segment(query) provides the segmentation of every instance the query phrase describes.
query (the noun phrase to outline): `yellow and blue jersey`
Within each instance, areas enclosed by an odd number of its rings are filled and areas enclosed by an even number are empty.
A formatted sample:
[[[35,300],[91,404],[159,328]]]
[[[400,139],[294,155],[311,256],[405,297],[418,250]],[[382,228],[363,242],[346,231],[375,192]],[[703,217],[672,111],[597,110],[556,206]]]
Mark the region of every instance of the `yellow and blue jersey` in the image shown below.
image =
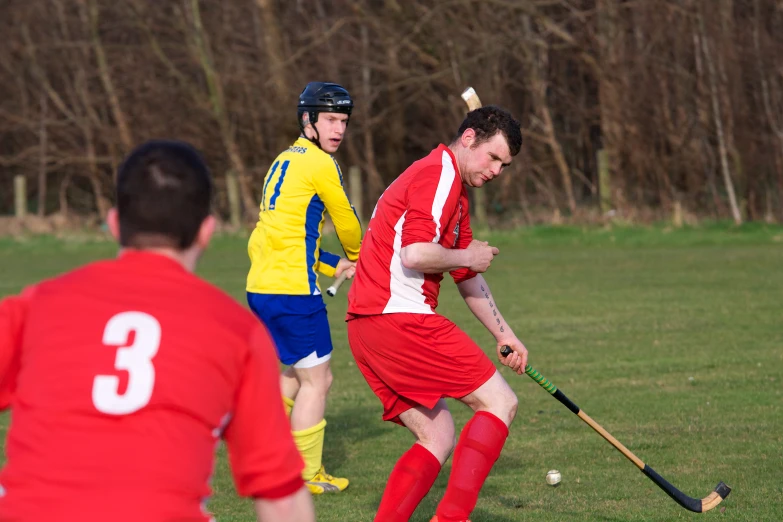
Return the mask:
[[[358,259],[361,242],[361,223],[344,190],[342,173],[335,159],[307,139],[300,137],[294,144],[276,158],[264,179],[258,223],[249,240],[248,249],[251,265],[247,280],[247,292],[262,294],[320,295],[317,272],[332,277],[340,256],[321,250],[321,237],[326,211],[328,211],[347,258],[353,262]]]

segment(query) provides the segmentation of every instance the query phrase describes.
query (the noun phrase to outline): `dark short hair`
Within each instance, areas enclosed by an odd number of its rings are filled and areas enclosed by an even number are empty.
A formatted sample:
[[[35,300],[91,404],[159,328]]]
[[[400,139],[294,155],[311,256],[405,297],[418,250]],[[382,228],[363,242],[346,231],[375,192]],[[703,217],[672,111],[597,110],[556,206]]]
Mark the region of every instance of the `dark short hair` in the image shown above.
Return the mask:
[[[453,141],[456,142],[468,128],[472,128],[476,134],[475,146],[487,141],[500,131],[506,139],[511,155],[515,156],[519,153],[522,143],[520,124],[508,111],[493,105],[489,105],[470,111],[460,126],[457,135]]]
[[[125,247],[143,248],[166,247],[184,250],[192,245],[203,221],[210,213],[213,186],[210,172],[199,152],[188,143],[176,141],[153,140],[138,146],[124,161],[118,169],[116,199],[120,230],[120,244]]]

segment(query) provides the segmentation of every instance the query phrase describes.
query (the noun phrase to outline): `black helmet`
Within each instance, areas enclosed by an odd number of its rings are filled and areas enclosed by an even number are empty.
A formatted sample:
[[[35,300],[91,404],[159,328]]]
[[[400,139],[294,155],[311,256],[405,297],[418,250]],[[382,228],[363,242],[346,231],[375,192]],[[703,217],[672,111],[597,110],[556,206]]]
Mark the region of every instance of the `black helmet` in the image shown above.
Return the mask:
[[[353,101],[347,90],[338,84],[322,82],[309,82],[300,95],[298,105],[298,119],[300,127],[303,131],[302,120],[302,116],[306,111],[309,115],[310,123],[316,123],[318,112],[332,112],[348,114],[350,118],[353,107]]]

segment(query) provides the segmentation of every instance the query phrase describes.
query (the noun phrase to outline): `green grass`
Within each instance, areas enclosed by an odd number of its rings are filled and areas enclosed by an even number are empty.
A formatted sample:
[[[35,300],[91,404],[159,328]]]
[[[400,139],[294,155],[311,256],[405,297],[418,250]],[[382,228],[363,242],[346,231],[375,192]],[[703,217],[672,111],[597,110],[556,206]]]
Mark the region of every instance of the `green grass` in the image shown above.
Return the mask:
[[[754,521],[783,519],[783,228],[755,225],[738,228],[718,224],[699,228],[671,230],[662,227],[586,229],[564,227],[523,229],[489,236],[502,252],[486,276],[503,313],[530,350],[530,363],[633,452],[688,495],[702,498],[722,479],[735,489],[726,502],[705,516],[710,519]],[[502,372],[520,397],[519,412],[504,450],[483,490],[472,521],[666,521],[695,517],[678,506],[604,440],[528,378]],[[325,462],[330,473],[351,478],[353,484],[344,494],[315,498],[319,521],[371,521],[394,461],[413,443],[406,429],[380,421],[381,408],[350,358],[343,319],[346,304],[344,293],[328,301],[335,348],[333,367],[335,379],[329,400]],[[114,255],[115,246],[103,241],[70,242],[41,238],[24,242],[0,241],[0,295],[18,291],[25,285],[92,259]],[[200,274],[243,301],[247,262],[243,238],[219,237],[200,267]],[[224,452],[221,448],[211,507],[219,521],[253,521],[251,505],[235,496]],[[440,311],[455,321],[491,353],[494,342],[467,310],[449,279],[444,280]],[[428,521],[444,491],[450,467],[447,463],[430,494],[411,520]],[[553,467],[563,472],[561,487],[547,487],[544,474]],[[459,429],[469,419],[469,411],[457,402],[450,403]]]

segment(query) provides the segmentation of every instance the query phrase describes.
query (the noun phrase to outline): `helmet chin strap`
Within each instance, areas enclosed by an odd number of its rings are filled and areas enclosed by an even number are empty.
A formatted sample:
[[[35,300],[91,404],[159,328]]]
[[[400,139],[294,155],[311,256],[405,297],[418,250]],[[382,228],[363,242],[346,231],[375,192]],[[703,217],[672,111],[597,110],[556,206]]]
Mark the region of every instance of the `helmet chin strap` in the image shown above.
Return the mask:
[[[314,123],[317,121],[317,112],[313,112],[307,111],[308,119],[311,114],[315,115],[314,121],[308,121],[308,122],[315,133],[315,138],[308,137],[305,131],[305,125],[303,125],[300,118],[299,124],[301,131],[302,135],[307,139],[316,145],[319,149],[323,150],[320,141],[320,136],[318,131]]]
[[[322,149],[322,147],[320,143],[320,137],[319,133],[317,129],[313,124],[312,127],[316,135],[315,138],[308,138],[309,140],[321,149]]]

